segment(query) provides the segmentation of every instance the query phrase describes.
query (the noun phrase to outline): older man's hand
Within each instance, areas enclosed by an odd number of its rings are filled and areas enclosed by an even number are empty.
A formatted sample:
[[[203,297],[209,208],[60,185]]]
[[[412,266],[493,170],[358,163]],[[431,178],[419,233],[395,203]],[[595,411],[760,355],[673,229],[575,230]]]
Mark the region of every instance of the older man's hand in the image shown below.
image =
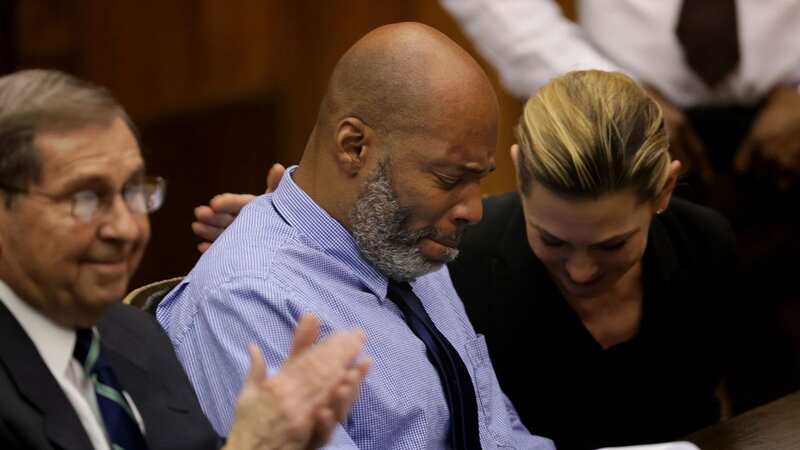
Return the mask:
[[[263,450],[306,449],[317,448],[327,442],[339,421],[345,417],[356,397],[360,383],[366,374],[370,364],[369,359],[356,360],[364,341],[363,331],[353,331],[337,333],[316,346],[311,347],[319,333],[319,323],[312,315],[305,315],[300,321],[295,332],[293,350],[279,372],[272,377],[266,377],[267,369],[262,354],[254,344],[250,346],[251,369],[238,398],[234,422],[225,448],[229,450],[259,449]]]
[[[772,92],[737,154],[734,163],[734,168],[738,173],[766,177],[774,181],[779,189],[784,190],[794,185],[800,178],[800,93],[795,86],[778,87]]]

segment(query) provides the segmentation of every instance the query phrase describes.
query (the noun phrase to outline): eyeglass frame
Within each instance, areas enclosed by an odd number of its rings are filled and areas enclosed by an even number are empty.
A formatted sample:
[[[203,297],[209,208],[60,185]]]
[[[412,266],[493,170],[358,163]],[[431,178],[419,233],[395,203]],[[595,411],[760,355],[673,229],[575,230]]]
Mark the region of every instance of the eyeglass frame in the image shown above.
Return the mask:
[[[68,200],[72,217],[85,224],[90,224],[98,218],[98,211],[108,210],[111,203],[107,201],[101,202],[102,195],[98,194],[96,190],[88,189],[83,189],[68,196],[56,195],[44,192],[36,191],[25,188],[21,188],[6,184],[0,181],[0,190],[16,194],[40,196],[46,198],[54,203],[64,203]],[[144,176],[134,181],[130,181],[123,186],[121,194],[126,206],[131,213],[148,215],[158,210],[165,203],[167,180],[159,176]],[[129,199],[126,189],[137,184],[142,188],[149,184],[156,187],[151,193],[143,192],[144,198],[144,208],[137,206],[134,200]],[[96,203],[92,206],[84,206],[92,210],[86,213],[75,212],[81,195],[91,195],[91,197],[84,197]]]

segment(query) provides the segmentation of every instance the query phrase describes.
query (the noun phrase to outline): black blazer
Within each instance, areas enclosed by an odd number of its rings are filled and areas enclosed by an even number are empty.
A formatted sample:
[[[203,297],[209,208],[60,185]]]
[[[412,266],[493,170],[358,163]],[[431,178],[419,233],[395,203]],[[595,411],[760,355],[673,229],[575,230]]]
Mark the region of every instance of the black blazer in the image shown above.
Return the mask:
[[[718,213],[676,198],[667,210],[654,218],[648,234],[648,244],[643,259],[643,316],[637,337],[603,351],[565,300],[528,244],[523,213],[517,193],[485,198],[483,222],[465,232],[460,255],[449,267],[454,284],[477,331],[484,334],[500,384],[517,409],[524,424],[533,432],[554,439],[559,449],[590,448],[676,439],[718,419],[719,410],[713,392],[722,377],[735,309],[730,289],[735,271],[735,241],[731,227]]]
[[[120,383],[132,398],[145,423],[146,439],[150,449],[212,449],[220,447],[220,440],[201,410],[195,394],[174,352],[170,341],[155,321],[146,314],[126,305],[119,304],[111,306],[98,324],[104,353],[109,360]],[[65,395],[40,356],[31,340],[7,308],[0,302],[0,404],[0,446],[4,449],[91,449],[91,443],[77,415]]]

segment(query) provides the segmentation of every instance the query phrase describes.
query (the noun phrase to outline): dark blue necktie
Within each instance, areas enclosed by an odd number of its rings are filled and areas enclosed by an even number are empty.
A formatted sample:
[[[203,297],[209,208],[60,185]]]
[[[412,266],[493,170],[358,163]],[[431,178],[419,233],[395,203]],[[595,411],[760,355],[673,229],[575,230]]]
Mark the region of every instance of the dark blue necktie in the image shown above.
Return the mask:
[[[387,297],[397,305],[403,314],[409,327],[426,346],[428,359],[432,362],[440,377],[450,412],[450,440],[454,449],[467,450],[481,449],[478,422],[478,414],[476,400],[472,381],[465,365],[460,356],[442,333],[437,329],[409,284],[390,281],[388,286]]]
[[[126,450],[147,449],[144,437],[136,421],[131,407],[123,394],[123,390],[116,378],[110,365],[102,354],[99,335],[95,329],[82,329],[77,331],[77,340],[73,356],[81,363],[87,376],[92,380],[95,390],[98,405],[113,450],[122,449]]]

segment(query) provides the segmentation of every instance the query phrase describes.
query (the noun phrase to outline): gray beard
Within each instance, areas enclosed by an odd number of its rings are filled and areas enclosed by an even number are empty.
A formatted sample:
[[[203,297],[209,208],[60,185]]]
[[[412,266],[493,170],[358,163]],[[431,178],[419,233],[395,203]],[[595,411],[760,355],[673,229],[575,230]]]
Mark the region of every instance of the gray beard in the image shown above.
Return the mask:
[[[396,193],[391,184],[389,158],[385,158],[379,164],[360,193],[350,214],[350,230],[363,257],[391,280],[406,282],[439,269],[444,263],[437,261],[430,261],[423,256],[418,245],[422,238],[436,236],[436,230],[433,226],[415,230],[409,229],[407,223],[411,212],[400,206]],[[447,262],[452,261],[458,254],[458,249],[450,249],[447,255]]]

